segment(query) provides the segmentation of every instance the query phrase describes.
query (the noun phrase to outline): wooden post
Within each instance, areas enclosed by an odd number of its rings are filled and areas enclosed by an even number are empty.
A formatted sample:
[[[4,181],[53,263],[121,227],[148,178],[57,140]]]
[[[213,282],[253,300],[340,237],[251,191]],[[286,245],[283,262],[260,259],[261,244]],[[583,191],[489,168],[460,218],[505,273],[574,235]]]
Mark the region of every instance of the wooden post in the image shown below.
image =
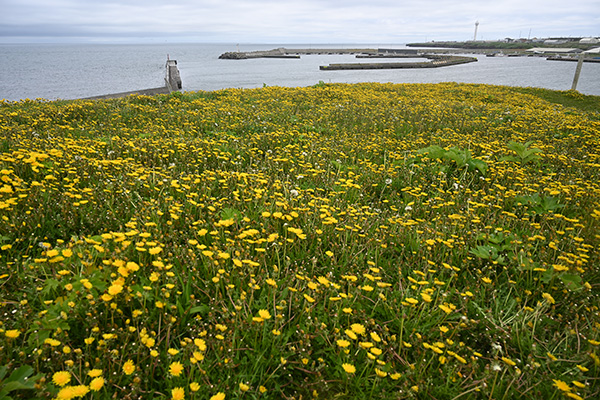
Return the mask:
[[[572,85],[571,90],[576,90],[580,74],[582,67],[584,57],[584,53],[580,53],[573,81]]]

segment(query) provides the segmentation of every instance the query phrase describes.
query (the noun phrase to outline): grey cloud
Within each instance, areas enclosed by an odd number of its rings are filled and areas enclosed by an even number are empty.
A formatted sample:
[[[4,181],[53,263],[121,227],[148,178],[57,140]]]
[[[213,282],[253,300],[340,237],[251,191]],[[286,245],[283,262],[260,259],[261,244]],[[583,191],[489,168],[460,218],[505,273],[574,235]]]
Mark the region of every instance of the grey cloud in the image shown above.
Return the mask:
[[[537,36],[567,35],[600,35],[600,18],[598,14],[598,0],[582,0],[575,3],[534,0],[463,1],[459,2],[439,0],[408,1],[372,0],[368,3],[356,0],[313,0],[297,1],[275,0],[232,0],[225,2],[214,0],[175,0],[171,1],[143,0],[101,1],[93,0],[1,0],[3,12],[0,16],[0,40],[9,42],[11,37],[65,37],[72,36],[95,37],[166,37],[175,38],[179,35],[198,40],[249,41],[301,41],[305,38],[317,41],[351,41],[362,42],[428,39],[442,40],[449,39],[465,40],[471,37],[475,20],[480,20],[480,33],[488,40],[518,35],[518,31],[532,29]]]

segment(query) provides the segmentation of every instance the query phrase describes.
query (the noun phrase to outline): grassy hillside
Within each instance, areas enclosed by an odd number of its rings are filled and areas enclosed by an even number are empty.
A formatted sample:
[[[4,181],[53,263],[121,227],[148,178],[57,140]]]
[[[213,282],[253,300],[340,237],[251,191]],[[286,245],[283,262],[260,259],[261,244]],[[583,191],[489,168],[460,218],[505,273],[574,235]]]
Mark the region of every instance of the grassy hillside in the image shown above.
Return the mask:
[[[576,93],[462,84],[393,85],[389,84],[321,85],[305,88],[234,89],[101,101],[44,101],[0,102],[0,356],[0,394],[19,398],[156,399],[407,398],[440,399],[465,398],[576,399],[600,397],[600,256],[600,98]]]

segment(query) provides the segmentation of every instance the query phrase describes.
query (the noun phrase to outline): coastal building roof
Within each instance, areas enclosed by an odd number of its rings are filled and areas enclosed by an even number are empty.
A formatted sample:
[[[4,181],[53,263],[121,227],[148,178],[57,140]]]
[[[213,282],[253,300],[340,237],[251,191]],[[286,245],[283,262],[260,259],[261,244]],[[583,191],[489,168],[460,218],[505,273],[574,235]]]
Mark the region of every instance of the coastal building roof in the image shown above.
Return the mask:
[[[592,37],[585,37],[587,38],[582,38],[580,41],[580,43],[585,44],[595,44],[600,43],[600,41],[598,38]]]
[[[586,51],[583,52],[585,53],[589,53],[600,54],[600,47],[596,47],[598,48],[593,48]]]

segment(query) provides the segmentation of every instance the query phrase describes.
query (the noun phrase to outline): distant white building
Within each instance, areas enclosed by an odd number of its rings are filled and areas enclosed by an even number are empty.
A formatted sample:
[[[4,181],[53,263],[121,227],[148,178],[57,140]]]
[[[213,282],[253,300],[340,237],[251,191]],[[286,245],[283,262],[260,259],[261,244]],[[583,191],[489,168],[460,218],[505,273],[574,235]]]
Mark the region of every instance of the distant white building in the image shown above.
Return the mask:
[[[598,38],[590,37],[585,37],[587,38],[582,38],[580,41],[581,44],[596,44],[600,43],[600,41]]]
[[[584,53],[593,54],[600,54],[600,47],[596,47],[598,48],[593,48],[586,51],[584,51]]]

